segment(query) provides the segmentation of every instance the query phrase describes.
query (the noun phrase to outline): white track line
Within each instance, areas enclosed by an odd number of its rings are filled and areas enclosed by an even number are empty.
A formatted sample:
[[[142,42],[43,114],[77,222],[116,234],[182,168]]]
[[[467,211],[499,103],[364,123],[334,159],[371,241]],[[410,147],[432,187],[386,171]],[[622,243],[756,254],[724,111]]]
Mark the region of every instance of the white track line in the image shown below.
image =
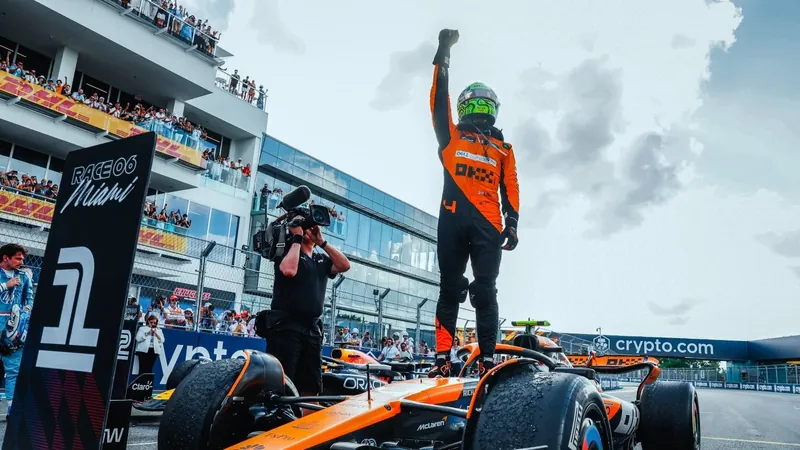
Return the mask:
[[[732,442],[747,443],[752,443],[759,444],[780,446],[795,447],[800,447],[800,443],[790,443],[769,441],[753,440],[741,439],[729,438],[713,437],[709,437],[703,436],[702,439],[705,440],[711,440]]]

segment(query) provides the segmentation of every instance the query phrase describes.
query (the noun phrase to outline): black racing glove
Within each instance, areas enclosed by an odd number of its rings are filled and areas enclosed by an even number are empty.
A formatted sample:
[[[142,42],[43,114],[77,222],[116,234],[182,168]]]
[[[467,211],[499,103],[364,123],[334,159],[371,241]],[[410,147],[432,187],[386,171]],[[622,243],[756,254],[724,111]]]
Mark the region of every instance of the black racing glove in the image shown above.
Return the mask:
[[[444,29],[439,32],[439,45],[438,50],[432,64],[438,64],[449,68],[450,52],[450,48],[457,43],[459,36],[459,32],[456,30]]]
[[[510,223],[507,219],[506,226],[502,232],[501,236],[502,242],[505,242],[501,249],[511,251],[515,249],[519,242],[517,233],[516,224],[516,220]]]

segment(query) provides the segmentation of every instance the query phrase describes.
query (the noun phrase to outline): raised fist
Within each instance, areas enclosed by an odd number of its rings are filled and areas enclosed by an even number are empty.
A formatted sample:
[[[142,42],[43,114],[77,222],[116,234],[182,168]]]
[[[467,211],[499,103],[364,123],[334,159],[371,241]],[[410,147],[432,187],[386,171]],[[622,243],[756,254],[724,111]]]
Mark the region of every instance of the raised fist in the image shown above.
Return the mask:
[[[459,36],[459,32],[456,30],[446,29],[442,29],[439,34],[439,44],[447,47],[451,47],[458,42]]]

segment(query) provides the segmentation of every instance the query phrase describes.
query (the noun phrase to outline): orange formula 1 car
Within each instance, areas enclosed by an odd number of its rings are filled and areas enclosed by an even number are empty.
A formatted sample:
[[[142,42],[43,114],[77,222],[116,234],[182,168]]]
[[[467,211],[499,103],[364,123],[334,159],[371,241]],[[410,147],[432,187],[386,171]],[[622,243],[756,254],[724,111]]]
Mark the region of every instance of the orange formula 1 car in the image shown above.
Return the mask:
[[[158,449],[188,450],[225,448],[246,450],[303,449],[358,450],[384,449],[545,450],[632,450],[639,443],[643,450],[695,450],[700,448],[700,426],[697,396],[691,383],[656,382],[661,369],[652,361],[643,361],[624,366],[610,366],[591,354],[584,366],[574,366],[559,347],[546,337],[526,334],[515,337],[513,345],[498,344],[497,355],[511,357],[481,377],[473,376],[479,351],[476,344],[465,347],[465,363],[458,378],[422,378],[394,381],[376,388],[368,381],[366,392],[352,396],[300,397],[277,360],[269,354],[249,350],[244,359],[214,361],[197,367],[178,385],[167,404],[159,426]],[[638,388],[635,402],[626,402],[602,392],[597,376],[643,369],[650,371]],[[312,412],[301,415],[301,408]]]

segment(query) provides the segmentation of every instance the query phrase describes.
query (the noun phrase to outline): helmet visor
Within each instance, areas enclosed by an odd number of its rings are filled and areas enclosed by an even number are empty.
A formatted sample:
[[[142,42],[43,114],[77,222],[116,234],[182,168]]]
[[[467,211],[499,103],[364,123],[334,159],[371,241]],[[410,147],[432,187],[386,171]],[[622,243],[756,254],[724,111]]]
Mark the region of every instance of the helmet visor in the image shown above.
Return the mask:
[[[465,90],[461,95],[460,94],[459,103],[475,98],[481,98],[488,99],[494,102],[497,108],[500,104],[496,95],[493,90],[486,88],[473,88]]]

